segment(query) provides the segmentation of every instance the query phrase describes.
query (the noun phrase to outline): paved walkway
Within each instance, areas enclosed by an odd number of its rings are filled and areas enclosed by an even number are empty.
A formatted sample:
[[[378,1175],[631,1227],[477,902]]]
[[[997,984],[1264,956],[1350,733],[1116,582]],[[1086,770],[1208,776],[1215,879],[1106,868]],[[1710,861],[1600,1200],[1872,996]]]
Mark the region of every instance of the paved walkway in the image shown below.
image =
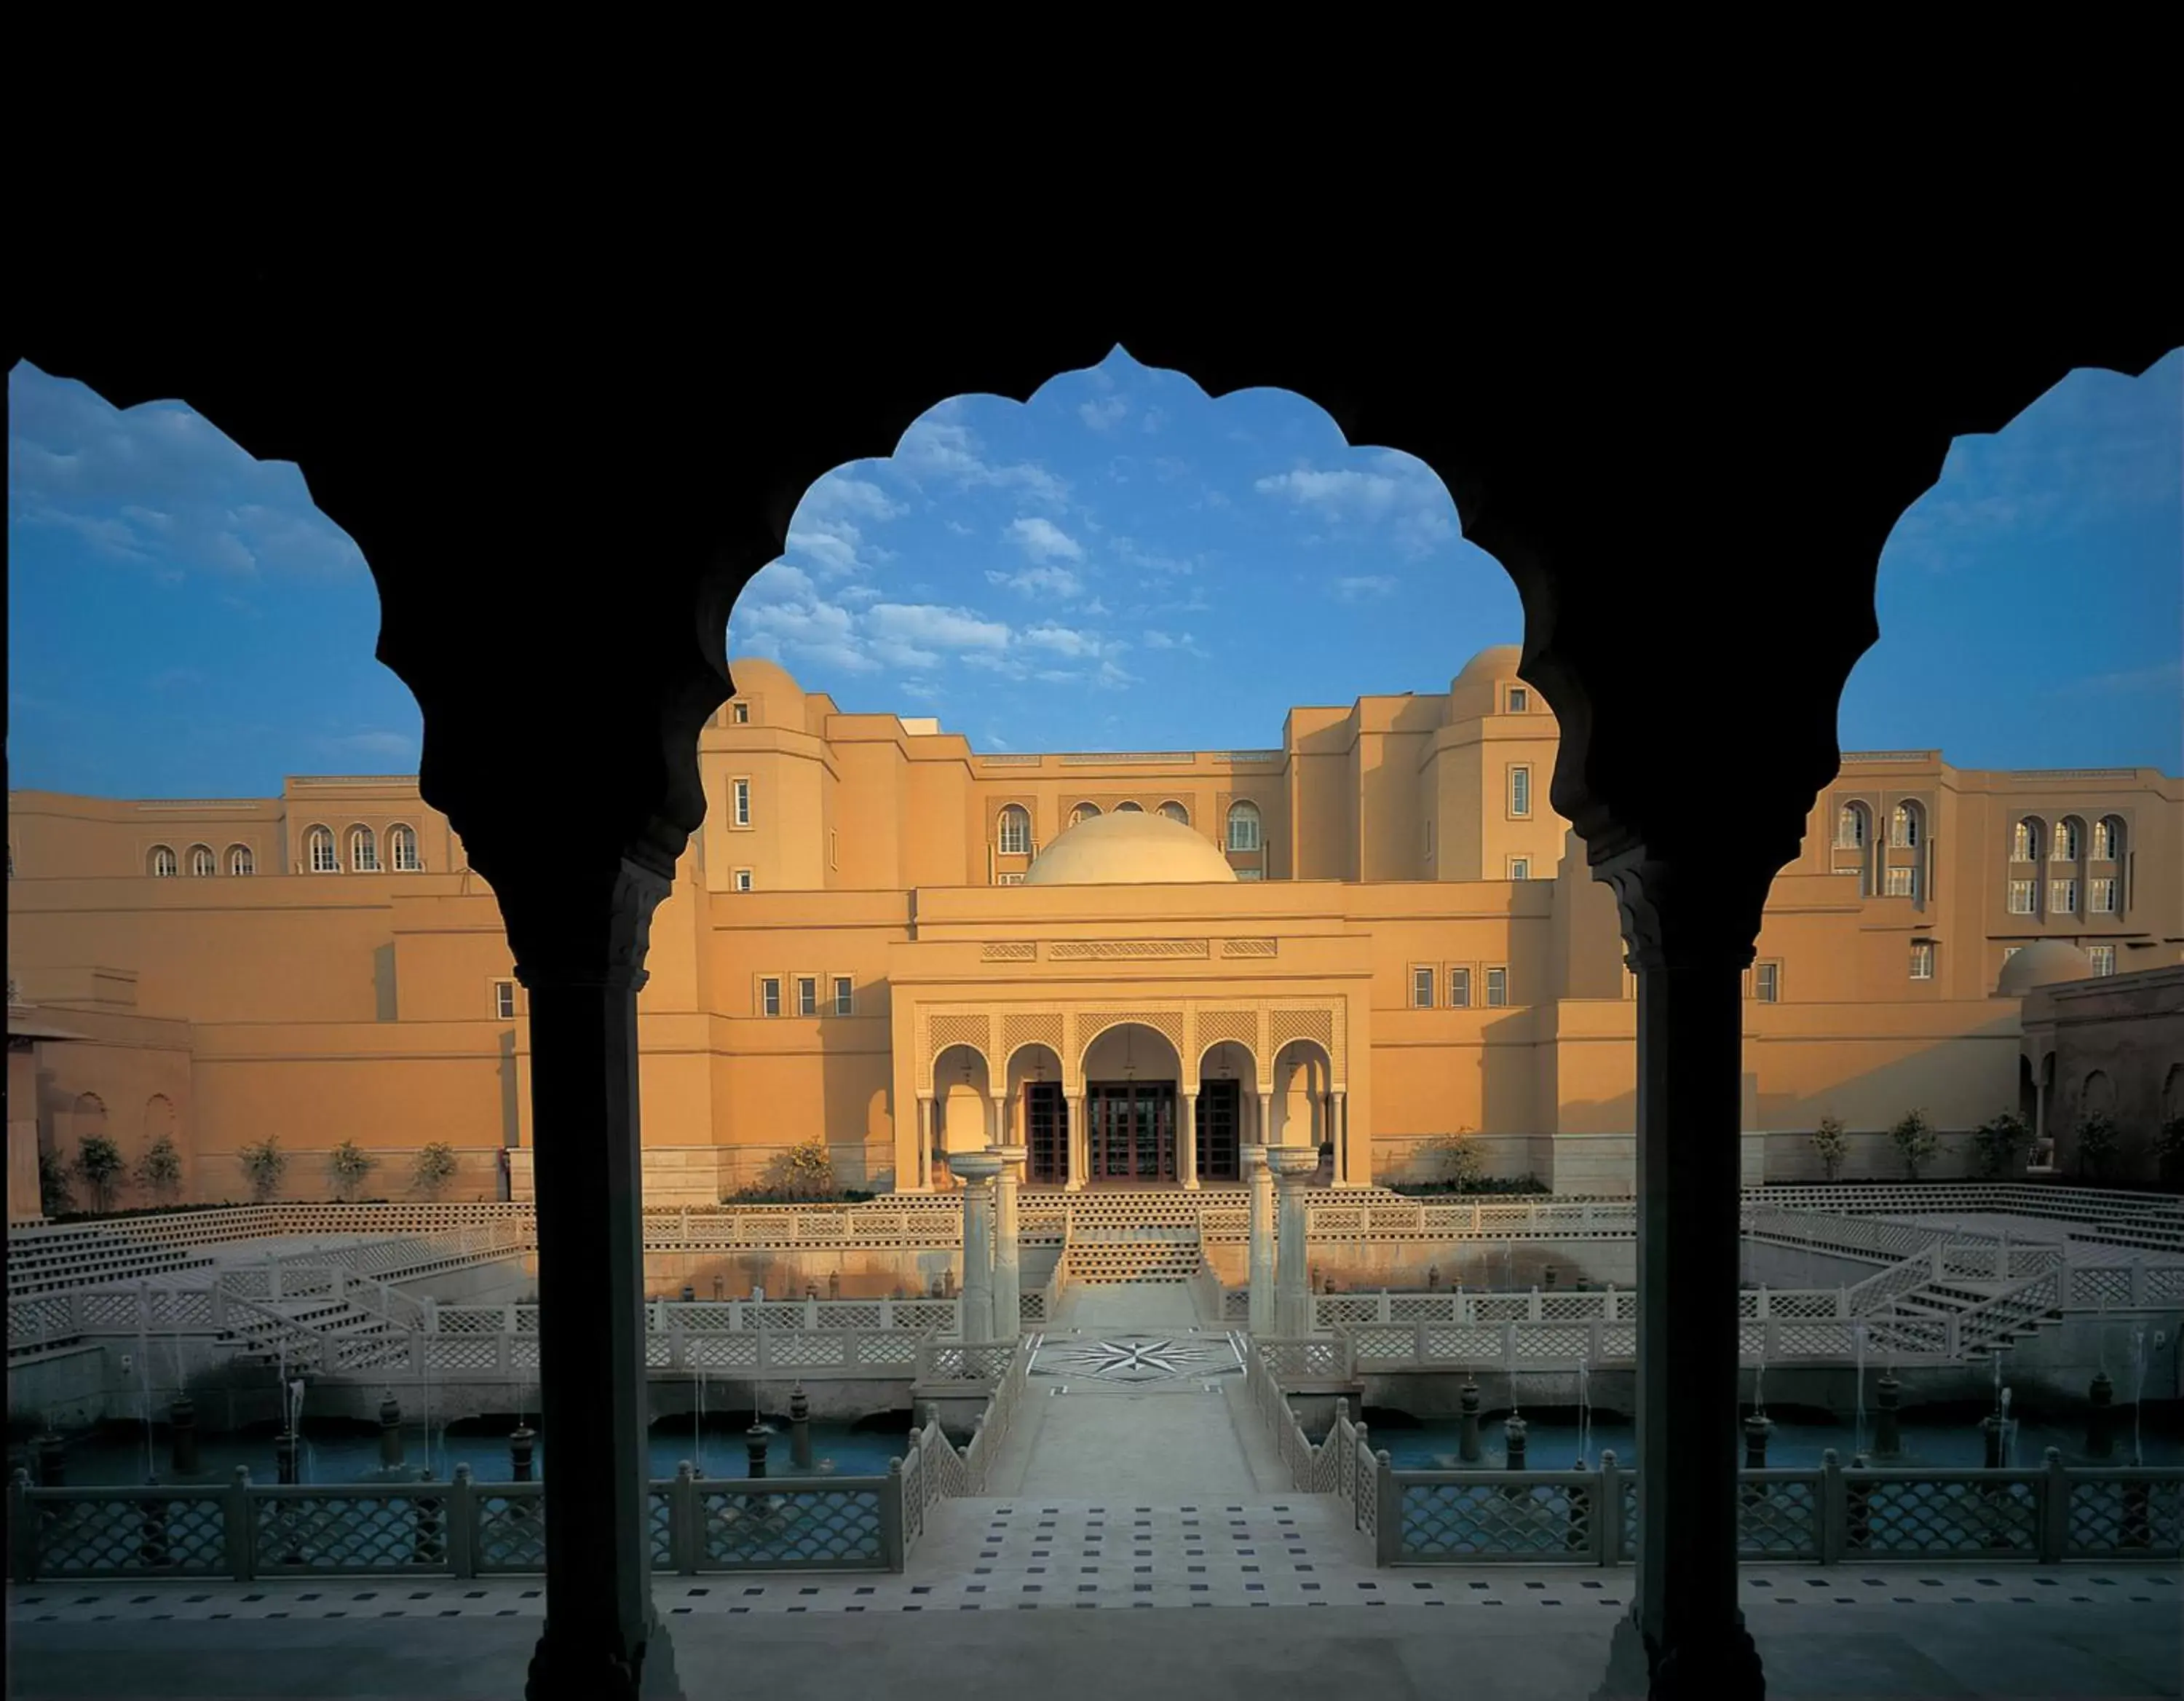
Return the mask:
[[[781,1575],[656,1579],[655,1595],[671,1644],[671,1694],[787,1701],[930,1701],[936,1682],[961,1695],[1039,1693],[1042,1701],[1219,1701],[1364,1693],[1391,1701],[1462,1693],[1501,1698],[1618,1698],[1643,1693],[1643,1669],[1626,1626],[1631,1570],[1535,1565],[1378,1571],[1342,1501],[1289,1492],[1263,1426],[1245,1401],[1235,1345],[1178,1287],[1076,1289],[1035,1358],[1025,1405],[994,1469],[990,1497],[939,1506],[905,1576]],[[545,1604],[540,1581],[350,1580],[252,1584],[51,1584],[9,1590],[8,1696],[178,1701],[200,1697],[511,1698],[518,1695]],[[2177,1697],[2184,1692],[2184,1592],[2178,1569],[1986,1566],[1743,1569],[1746,1610],[1779,1701],[1836,1696]]]

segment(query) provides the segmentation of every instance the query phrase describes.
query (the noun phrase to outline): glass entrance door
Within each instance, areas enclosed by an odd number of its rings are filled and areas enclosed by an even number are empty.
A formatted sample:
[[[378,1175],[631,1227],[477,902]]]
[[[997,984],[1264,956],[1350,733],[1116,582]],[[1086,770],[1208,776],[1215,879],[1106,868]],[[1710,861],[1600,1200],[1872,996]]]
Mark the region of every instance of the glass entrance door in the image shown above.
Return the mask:
[[[1067,1112],[1060,1083],[1028,1082],[1024,1084],[1023,1127],[1026,1132],[1028,1180],[1034,1183],[1057,1184],[1067,1180]]]
[[[1174,1180],[1176,1173],[1175,1150],[1177,1098],[1173,1083],[1087,1083],[1090,1172],[1094,1179],[1145,1182]]]
[[[1209,1079],[1202,1081],[1197,1102],[1197,1171],[1203,1180],[1240,1180],[1240,1083],[1234,1079]]]

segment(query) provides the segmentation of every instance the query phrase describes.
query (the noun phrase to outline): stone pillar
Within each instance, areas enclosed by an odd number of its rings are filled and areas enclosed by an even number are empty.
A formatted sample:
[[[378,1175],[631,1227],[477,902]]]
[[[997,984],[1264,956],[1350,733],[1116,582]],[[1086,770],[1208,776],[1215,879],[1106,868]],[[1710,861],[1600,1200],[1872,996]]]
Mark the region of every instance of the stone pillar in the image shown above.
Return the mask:
[[[1273,1146],[1274,1134],[1272,1109],[1273,1096],[1269,1090],[1258,1092],[1256,1098],[1256,1132],[1257,1142],[1265,1147]]]
[[[951,1170],[962,1182],[962,1233],[963,1274],[961,1291],[962,1339],[967,1345],[994,1340],[993,1266],[990,1228],[991,1194],[989,1185],[1001,1168],[1000,1161],[989,1151],[951,1153]]]
[[[1183,1090],[1180,1096],[1182,1108],[1177,1146],[1177,1170],[1180,1185],[1187,1191],[1198,1191],[1200,1185],[1197,1162],[1197,1116],[1198,1090],[1195,1086]]]
[[[1741,988],[1773,868],[1760,875],[1750,858],[1718,867],[1698,856],[1670,864],[1635,847],[1595,863],[1617,895],[1637,979],[1638,1431],[1642,1505],[1635,1616],[1649,1655],[1655,1696],[1756,1697],[1764,1692],[1759,1658],[1737,1604],[1737,1463],[1720,1430],[1737,1404],[1743,1010]]]
[[[994,1340],[1013,1343],[1021,1333],[1020,1261],[1017,1217],[1017,1188],[1028,1153],[1027,1146],[1000,1145],[989,1153],[1000,1162],[994,1180],[994,1215],[993,1241],[992,1310]]]
[[[1364,1184],[1358,1180],[1350,1144],[1350,1129],[1346,1090],[1337,1090],[1331,1094],[1331,1122],[1334,1157],[1333,1183],[1340,1187]]]
[[[922,1191],[931,1191],[933,1185],[933,1146],[934,1138],[933,1125],[934,1101],[930,1095],[921,1095],[916,1101],[916,1116],[917,1123],[916,1189]]]
[[[1275,1261],[1273,1235],[1273,1180],[1267,1161],[1267,1148],[1261,1143],[1241,1146],[1240,1163],[1250,1192],[1249,1241],[1249,1293],[1248,1330],[1256,1337],[1273,1335],[1275,1304]]]
[[[1089,1179],[1089,1095],[1081,1091],[1069,1101],[1069,1173],[1067,1185],[1069,1191],[1081,1190]]]
[[[1280,1190],[1278,1241],[1278,1297],[1276,1327],[1279,1335],[1294,1339],[1310,1334],[1310,1297],[1307,1277],[1307,1190],[1319,1164],[1317,1148],[1306,1144],[1267,1147],[1267,1162]]]
[[[553,1436],[562,1466],[544,1538],[549,1610],[526,1684],[529,1701],[567,1696],[634,1697],[651,1654],[658,1681],[672,1684],[672,1665],[651,1597],[638,1012],[652,914],[669,892],[673,860],[648,843],[644,852],[531,862],[527,831],[521,851],[488,863],[485,845],[469,839],[472,863],[491,882],[506,921],[518,979],[526,990],[531,1032],[538,1274],[541,1430]]]

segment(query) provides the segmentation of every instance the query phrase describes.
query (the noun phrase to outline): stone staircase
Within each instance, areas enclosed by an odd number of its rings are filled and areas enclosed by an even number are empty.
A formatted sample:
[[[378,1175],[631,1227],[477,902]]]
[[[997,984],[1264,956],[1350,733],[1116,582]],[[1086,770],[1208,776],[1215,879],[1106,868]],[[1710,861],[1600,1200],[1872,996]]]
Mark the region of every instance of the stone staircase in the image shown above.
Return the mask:
[[[401,1337],[387,1318],[345,1297],[321,1296],[302,1299],[258,1302],[220,1337],[235,1345],[234,1363],[273,1366],[283,1361],[312,1370],[346,1367],[370,1355],[367,1343],[385,1336],[391,1346]],[[276,1325],[251,1313],[268,1313],[280,1321]],[[231,1316],[241,1308],[231,1306]]]
[[[1067,1285],[1114,1286],[1138,1283],[1182,1285],[1195,1278],[1203,1259],[1200,1235],[1195,1224],[1186,1227],[1172,1225],[1072,1231],[1064,1255]]]
[[[155,1244],[96,1228],[9,1236],[8,1253],[8,1294],[11,1299],[88,1286],[118,1286],[142,1279],[167,1280],[177,1274],[213,1269],[215,1259],[187,1248]]]

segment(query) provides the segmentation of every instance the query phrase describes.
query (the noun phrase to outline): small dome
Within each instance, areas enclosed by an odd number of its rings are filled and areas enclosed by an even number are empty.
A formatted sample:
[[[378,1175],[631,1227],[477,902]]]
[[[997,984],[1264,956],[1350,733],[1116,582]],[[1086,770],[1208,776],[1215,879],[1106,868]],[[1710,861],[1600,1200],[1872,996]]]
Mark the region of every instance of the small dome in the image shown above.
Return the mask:
[[[746,655],[730,659],[728,668],[736,695],[746,697],[779,692],[799,697],[804,694],[800,687],[781,665],[765,657]]]
[[[1234,883],[1236,876],[1223,855],[1195,829],[1155,813],[1119,811],[1087,818],[1066,830],[1039,852],[1024,875],[1024,884],[1055,885]]]
[[[1522,647],[1516,644],[1494,645],[1478,653],[1464,666],[1451,683],[1451,689],[1468,685],[1490,683],[1515,678],[1522,660]]]
[[[2019,997],[2035,987],[2092,978],[2095,970],[2089,956],[2078,947],[2061,940],[2042,940],[2015,952],[2003,967],[1996,996]]]

